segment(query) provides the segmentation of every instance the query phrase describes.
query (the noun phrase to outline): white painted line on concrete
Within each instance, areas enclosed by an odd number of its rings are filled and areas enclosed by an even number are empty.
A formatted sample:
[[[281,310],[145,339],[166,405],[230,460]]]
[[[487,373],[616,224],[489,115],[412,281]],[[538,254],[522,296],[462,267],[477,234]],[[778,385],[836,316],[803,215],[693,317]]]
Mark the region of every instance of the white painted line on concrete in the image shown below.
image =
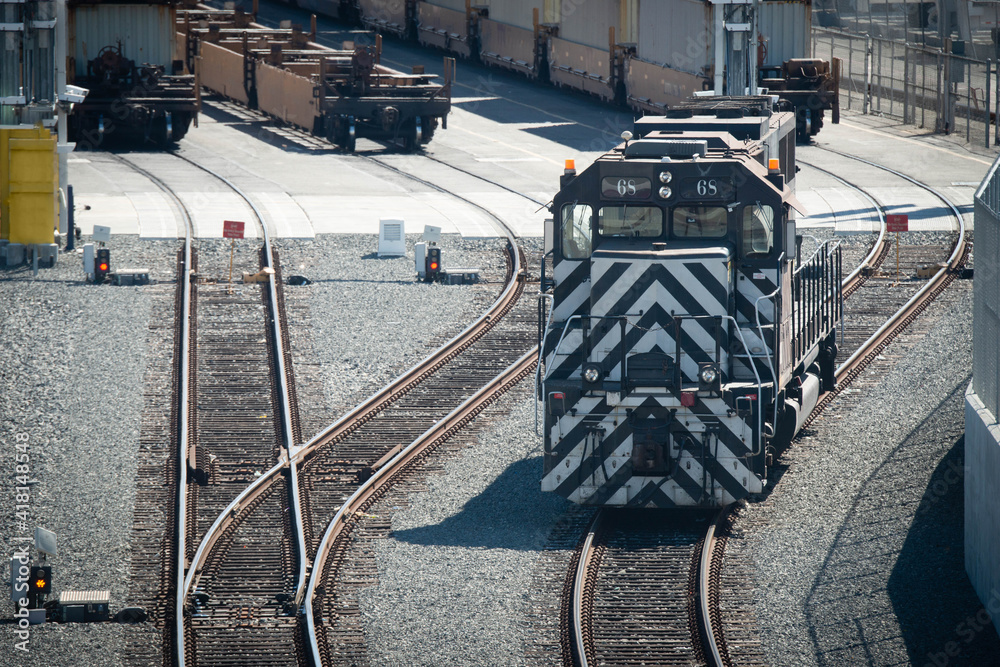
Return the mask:
[[[252,195],[261,205],[272,234],[278,238],[315,238],[315,232],[307,214],[291,196],[284,192],[257,192]]]
[[[153,239],[176,238],[183,235],[182,223],[177,220],[171,203],[162,192],[133,192],[126,195],[137,213],[139,230],[139,236],[144,239]],[[121,233],[113,227],[112,233]]]
[[[81,234],[89,235],[93,233],[93,226],[97,224],[111,227],[113,234],[139,234],[140,230],[137,212],[129,198],[124,195],[93,194],[89,193],[77,195],[74,202],[76,210],[74,221],[76,226],[80,228]]]
[[[240,196],[233,192],[179,192],[178,195],[190,211],[196,238],[221,238],[224,220],[233,220],[245,222],[244,238],[260,238],[261,233],[251,210]]]

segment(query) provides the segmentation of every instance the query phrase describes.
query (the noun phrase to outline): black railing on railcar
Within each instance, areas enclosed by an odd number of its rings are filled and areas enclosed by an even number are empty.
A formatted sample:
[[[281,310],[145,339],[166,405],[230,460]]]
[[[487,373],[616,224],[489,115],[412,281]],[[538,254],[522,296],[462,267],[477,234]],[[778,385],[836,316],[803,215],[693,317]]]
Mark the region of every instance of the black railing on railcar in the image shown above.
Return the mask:
[[[792,323],[791,340],[792,368],[797,367],[815,346],[835,331],[842,317],[842,254],[839,241],[825,241],[814,254],[792,273]]]

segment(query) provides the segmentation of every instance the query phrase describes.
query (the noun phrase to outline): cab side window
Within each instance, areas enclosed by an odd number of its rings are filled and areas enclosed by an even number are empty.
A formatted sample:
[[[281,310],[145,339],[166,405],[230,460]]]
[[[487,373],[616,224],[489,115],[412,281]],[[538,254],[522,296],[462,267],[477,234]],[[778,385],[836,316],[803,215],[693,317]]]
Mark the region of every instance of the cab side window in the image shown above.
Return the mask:
[[[593,208],[586,204],[565,204],[561,211],[561,251],[564,258],[569,259],[586,259],[591,255],[592,245]]]
[[[755,203],[744,208],[742,219],[742,256],[750,258],[762,258],[770,254],[774,245],[774,213],[771,206]]]

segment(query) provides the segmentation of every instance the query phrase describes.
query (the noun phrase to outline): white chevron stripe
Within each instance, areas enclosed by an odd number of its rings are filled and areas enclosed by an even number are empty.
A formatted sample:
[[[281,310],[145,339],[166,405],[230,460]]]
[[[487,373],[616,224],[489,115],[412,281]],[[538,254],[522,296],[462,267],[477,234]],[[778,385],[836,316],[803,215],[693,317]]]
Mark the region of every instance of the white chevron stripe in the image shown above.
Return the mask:
[[[626,294],[628,290],[640,280],[648,265],[644,262],[631,262],[626,270],[602,295],[593,290],[592,294],[591,313],[595,315],[605,315]],[[595,261],[592,270],[592,285],[597,285],[605,273],[613,267],[615,263],[604,261]]]
[[[553,267],[553,277],[557,284],[561,284],[565,280],[587,260],[561,260]]]
[[[586,310],[586,305],[590,298],[590,282],[582,282],[567,296],[561,301],[555,304],[553,309],[552,318],[553,322],[564,322],[575,313],[579,310]]]
[[[657,329],[646,333],[626,352],[648,352],[656,345],[672,356],[676,347],[676,340],[666,330]],[[701,324],[692,320],[682,322],[683,332],[688,335],[707,356],[714,358],[715,352],[715,340]],[[615,351],[621,340],[621,331],[619,326],[612,326],[594,347],[594,354],[599,355],[606,350]],[[656,293],[662,291],[662,286],[652,285],[635,304],[635,312],[649,309],[654,302],[666,307],[667,298],[658,298]],[[682,350],[682,370],[687,374],[692,367],[697,374],[697,363]],[[724,344],[720,350],[720,362],[723,368],[728,368],[728,349]],[[629,322],[632,326],[640,317],[629,317]],[[596,362],[604,359],[591,359]],[[627,336],[630,329],[626,329]]]

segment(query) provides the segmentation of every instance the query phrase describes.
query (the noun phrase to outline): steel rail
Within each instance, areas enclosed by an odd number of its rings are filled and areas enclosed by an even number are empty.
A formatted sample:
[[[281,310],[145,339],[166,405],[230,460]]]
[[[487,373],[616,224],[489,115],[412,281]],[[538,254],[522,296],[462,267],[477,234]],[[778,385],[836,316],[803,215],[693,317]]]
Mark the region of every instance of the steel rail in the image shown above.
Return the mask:
[[[513,246],[518,237],[517,233],[498,216],[487,208],[470,199],[454,193],[439,185],[416,176],[374,157],[361,154],[355,156],[365,159],[402,176],[460,200],[484,212],[499,225],[499,231],[506,235]],[[482,177],[477,177],[502,189],[507,190],[536,203],[537,201],[520,193]],[[434,161],[451,166],[436,159],[423,156]]]
[[[845,179],[829,170],[797,158],[797,162],[813,169],[824,173],[846,186],[855,190],[869,202],[878,215],[880,227],[878,236],[867,256],[856,266],[854,270],[843,279],[842,288],[845,292],[854,288],[854,284],[858,279],[864,269],[868,267],[876,269],[876,260],[882,252],[885,246],[887,232],[886,227],[885,208],[878,202],[863,188]]]
[[[190,352],[190,329],[191,251],[193,224],[186,206],[177,194],[161,179],[124,157],[115,156],[157,185],[176,205],[186,225],[184,294],[182,304],[182,338],[179,364],[188,371],[180,373],[178,441],[179,457],[177,535],[178,553],[175,606],[175,648],[177,664],[183,667],[186,657],[184,618],[184,608],[196,571],[194,567],[187,568],[186,550],[187,488],[187,459],[190,412],[188,407],[190,378],[193,369],[187,369]],[[206,544],[213,545],[221,535],[221,527],[234,515],[231,511],[232,505],[245,501],[252,492],[261,490],[262,482],[273,479],[272,471],[283,469],[295,444],[292,427],[291,412],[276,282],[274,272],[268,275],[269,300],[271,305],[270,322],[275,343],[275,356],[277,383],[281,406],[282,433],[285,444],[284,460],[244,490],[223,514],[218,517],[200,544],[192,564],[207,556]],[[211,175],[225,184],[247,202],[263,232],[265,267],[275,269],[270,235],[263,214],[244,191],[217,172],[185,156],[172,151],[170,154]],[[295,469],[291,473],[291,496],[299,557],[297,591],[304,590],[307,555]]]
[[[174,601],[174,645],[176,664],[185,667],[184,597],[182,593],[186,566],[187,460],[190,412],[188,404],[191,371],[188,367],[190,355],[190,329],[193,221],[185,204],[165,182],[125,157],[112,153],[112,156],[144,176],[162,190],[175,205],[185,225],[183,272],[177,279],[182,281],[181,330],[179,357],[177,362],[178,376],[177,428],[178,432],[178,491],[176,505],[176,537],[177,551],[175,587],[177,594]]]
[[[931,193],[946,205],[957,222],[959,237],[947,261],[912,297],[845,361],[835,371],[837,384],[851,380],[907,326],[910,319],[923,310],[937,291],[944,289],[954,277],[954,273],[964,260],[966,249],[966,227],[964,217],[951,200],[930,186],[900,172],[876,163],[828,148],[823,149],[891,173]],[[820,395],[816,408],[806,420],[805,425],[810,424],[841,389],[838,388]]]
[[[588,647],[585,636],[590,633],[585,632],[584,626],[590,619],[589,615],[584,613],[583,607],[588,579],[587,575],[594,555],[594,544],[598,535],[603,528],[606,511],[602,508],[597,511],[588,529],[587,535],[582,546],[574,577],[571,614],[572,618],[571,628],[573,644],[576,650],[578,667],[589,667]]]
[[[268,275],[269,300],[271,309],[270,320],[274,345],[278,393],[281,405],[281,416],[282,432],[285,445],[285,455],[289,460],[296,445],[294,440],[288,382],[288,372],[284,355],[284,340],[281,329],[281,321],[277,291],[276,272],[270,235],[264,216],[248,194],[231,181],[215,171],[183,155],[174,152],[170,153],[218,179],[247,202],[256,217],[261,228],[264,242],[265,267],[273,269]],[[308,554],[305,543],[304,524],[301,509],[297,475],[293,465],[290,474],[290,501],[292,505],[297,546],[299,556],[296,589],[296,602],[300,600],[305,585]]]
[[[529,374],[537,360],[537,349],[533,348],[526,353],[415,440],[400,450],[356,490],[342,505],[328,526],[319,544],[305,599],[306,619],[311,657],[314,665],[320,667],[324,664],[317,637],[318,628],[313,609],[318,582],[322,581],[327,556],[336,539],[342,534],[351,519],[380,490],[389,485],[392,477],[417,460],[419,456],[446,439],[455,431],[481,411],[493,398]]]
[[[713,582],[712,566],[714,559],[717,540],[716,535],[716,530],[729,510],[728,506],[721,509],[714,520],[710,524],[706,532],[700,557],[698,591],[701,622],[706,659],[711,667],[722,667],[725,663],[722,656],[722,649],[717,640],[717,633],[721,633],[721,629],[714,627],[711,597],[711,589]]]
[[[288,462],[284,461],[278,463],[245,488],[219,515],[199,545],[184,583],[184,588],[187,593],[198,583],[208,555],[226,525],[237,518],[242,508],[267,489],[290,462],[295,467],[302,464],[309,456],[350,431],[364,415],[377,411],[435,370],[443,362],[442,357],[449,358],[448,351],[460,345],[467,345],[482,335],[489,326],[499,320],[498,313],[504,309],[513,297],[517,281],[515,274],[504,292],[479,318],[464,330],[393,381],[367,398],[346,414],[301,446],[297,447]]]

